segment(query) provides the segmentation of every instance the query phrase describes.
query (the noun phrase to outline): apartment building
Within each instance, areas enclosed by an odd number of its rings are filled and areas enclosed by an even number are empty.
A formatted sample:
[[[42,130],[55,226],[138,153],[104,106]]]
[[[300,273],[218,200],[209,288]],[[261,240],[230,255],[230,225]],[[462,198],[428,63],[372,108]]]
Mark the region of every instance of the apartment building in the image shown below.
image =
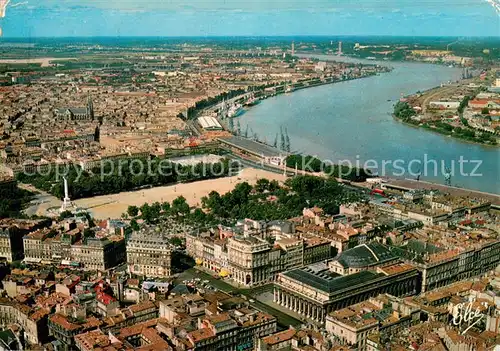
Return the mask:
[[[134,232],[127,243],[127,258],[128,270],[130,274],[148,277],[157,277],[166,278],[171,276],[171,251],[170,246],[161,233],[150,231]]]
[[[344,344],[356,346],[359,351],[366,350],[367,344],[367,338],[371,333],[378,332],[382,338],[395,334],[400,330],[404,328],[408,328],[420,322],[420,310],[418,306],[399,298],[386,294],[371,298],[366,301],[335,311],[326,316],[325,328],[327,332],[335,336]]]
[[[24,255],[23,236],[38,229],[48,226],[51,222],[48,220],[21,220],[8,218],[6,219],[0,220],[0,258],[10,263],[13,261],[22,259]]]
[[[248,287],[266,283],[273,281],[270,275],[269,258],[269,253],[271,249],[271,245],[265,240],[256,237],[248,236],[235,236],[228,239],[227,245],[229,269],[232,279],[237,283]]]

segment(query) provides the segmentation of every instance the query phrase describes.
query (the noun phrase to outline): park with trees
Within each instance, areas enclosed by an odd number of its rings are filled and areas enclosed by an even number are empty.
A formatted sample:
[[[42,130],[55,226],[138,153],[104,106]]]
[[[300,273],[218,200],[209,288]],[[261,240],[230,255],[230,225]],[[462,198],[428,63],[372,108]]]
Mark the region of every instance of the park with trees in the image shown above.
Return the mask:
[[[120,160],[113,163],[107,163],[88,171],[84,171],[76,165],[53,167],[47,172],[37,172],[33,174],[21,173],[17,176],[17,180],[23,183],[31,184],[39,189],[50,193],[61,199],[64,195],[63,175],[68,179],[70,198],[75,199],[84,198],[101,195],[113,194],[125,191],[130,191],[148,187],[161,186],[178,183],[186,183],[215,178],[226,177],[236,170],[237,165],[227,159],[217,163],[209,164],[200,163],[190,166],[183,166],[164,159],[139,159]]]
[[[295,168],[309,172],[322,173],[332,177],[354,182],[363,182],[372,175],[369,171],[362,168],[350,167],[348,165],[334,164],[330,162],[325,162],[311,155],[303,155],[296,154],[287,156],[286,163],[287,167],[291,168]]]
[[[8,187],[6,188],[0,187],[0,218],[10,218],[8,217],[17,218],[24,217],[22,211],[26,205],[30,202],[35,194],[29,191],[16,187]]]
[[[331,178],[318,177],[309,175],[291,177],[283,184],[265,179],[259,179],[253,186],[245,182],[237,184],[233,190],[224,194],[213,191],[201,199],[201,207],[190,208],[184,197],[180,196],[171,203],[162,203],[145,204],[140,207],[130,206],[124,216],[132,218],[132,226],[134,230],[139,230],[138,220],[142,219],[146,224],[153,224],[167,218],[173,218],[196,227],[208,227],[220,224],[233,225],[238,219],[251,218],[257,220],[269,220],[288,219],[301,215],[304,208],[316,206],[321,207],[325,213],[333,215],[338,213],[340,204],[354,203],[364,199],[362,193],[351,189]]]

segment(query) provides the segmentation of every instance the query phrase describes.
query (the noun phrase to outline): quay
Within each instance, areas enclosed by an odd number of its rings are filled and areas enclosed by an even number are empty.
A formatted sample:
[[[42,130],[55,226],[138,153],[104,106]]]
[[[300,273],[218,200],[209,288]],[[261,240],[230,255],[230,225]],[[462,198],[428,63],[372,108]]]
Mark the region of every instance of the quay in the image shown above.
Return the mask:
[[[462,188],[433,183],[424,181],[420,181],[408,179],[390,179],[384,185],[385,188],[402,191],[419,190],[438,190],[449,193],[455,196],[461,196],[483,198],[492,204],[492,207],[500,209],[500,195]]]

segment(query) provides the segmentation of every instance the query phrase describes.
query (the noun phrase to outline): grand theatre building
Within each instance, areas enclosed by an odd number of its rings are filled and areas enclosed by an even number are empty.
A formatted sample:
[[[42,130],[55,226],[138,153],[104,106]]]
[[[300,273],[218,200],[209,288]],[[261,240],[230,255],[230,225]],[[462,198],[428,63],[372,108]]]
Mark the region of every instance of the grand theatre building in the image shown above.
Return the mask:
[[[323,323],[327,315],[331,312],[368,299],[383,293],[387,293],[396,296],[408,296],[418,293],[420,289],[419,272],[414,266],[404,263],[396,263],[376,268],[372,270],[365,270],[349,275],[343,275],[330,271],[325,263],[319,263],[279,274],[274,288],[274,302],[291,310],[309,319]]]

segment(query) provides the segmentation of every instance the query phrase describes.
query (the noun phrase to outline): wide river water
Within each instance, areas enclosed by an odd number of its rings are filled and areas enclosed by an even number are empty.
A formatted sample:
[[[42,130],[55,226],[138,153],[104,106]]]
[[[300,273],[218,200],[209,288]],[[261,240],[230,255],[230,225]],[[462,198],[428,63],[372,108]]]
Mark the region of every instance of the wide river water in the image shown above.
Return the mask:
[[[316,55],[319,59],[388,65],[394,69],[390,72],[367,78],[310,88],[271,98],[250,109],[239,118],[243,130],[248,126],[260,139],[272,143],[281,126],[287,129],[293,150],[336,162],[346,160],[378,171],[381,176],[395,176],[414,179],[420,174],[420,180],[444,184],[446,174],[451,174],[450,185],[493,193],[500,193],[500,149],[468,143],[435,133],[403,124],[392,117],[393,105],[401,96],[421,91],[460,79],[462,73],[461,69],[429,64],[406,62],[383,62],[360,60],[343,57]]]

